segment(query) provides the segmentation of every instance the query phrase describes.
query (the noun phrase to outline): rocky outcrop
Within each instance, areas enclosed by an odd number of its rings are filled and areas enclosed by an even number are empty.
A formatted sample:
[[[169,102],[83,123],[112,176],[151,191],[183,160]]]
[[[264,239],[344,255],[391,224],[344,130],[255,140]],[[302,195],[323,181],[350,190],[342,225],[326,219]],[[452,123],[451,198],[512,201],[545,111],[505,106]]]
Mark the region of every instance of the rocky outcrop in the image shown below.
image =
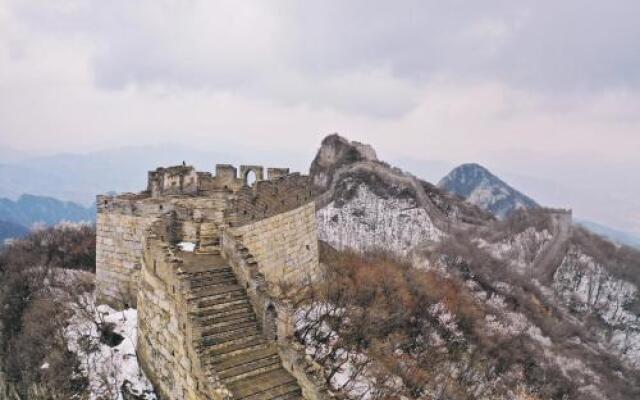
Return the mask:
[[[387,247],[405,256],[419,245],[439,240],[452,229],[467,229],[492,219],[491,216],[430,184],[378,160],[373,149],[369,146],[349,141],[337,135],[331,135],[324,140],[311,167],[311,174],[317,193],[316,201],[319,237],[337,248],[353,248],[364,250]]]
[[[366,145],[358,142],[351,142],[335,133],[326,137],[322,142],[321,147],[313,161],[310,168],[310,173],[313,179],[313,183],[319,191],[323,191],[329,188],[334,178],[335,171],[345,164],[349,164],[360,161],[364,161],[377,162],[377,156],[374,149],[370,145]]]
[[[348,200],[343,198],[339,201],[332,202],[317,211],[317,215],[319,230],[319,238],[337,249],[357,249],[358,251],[389,250],[404,256],[420,244],[430,241],[437,241],[442,237],[443,233],[434,223],[426,210],[418,206],[415,200],[410,196],[380,196],[364,183],[352,182],[348,190],[353,191]]]

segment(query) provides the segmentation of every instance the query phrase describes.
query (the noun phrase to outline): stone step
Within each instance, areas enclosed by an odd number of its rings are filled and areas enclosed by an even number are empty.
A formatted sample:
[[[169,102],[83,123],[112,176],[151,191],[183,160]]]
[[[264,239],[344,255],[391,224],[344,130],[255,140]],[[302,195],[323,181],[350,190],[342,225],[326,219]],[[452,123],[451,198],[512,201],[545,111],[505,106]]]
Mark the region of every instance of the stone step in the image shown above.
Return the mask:
[[[225,311],[215,310],[194,311],[193,314],[197,320],[202,321],[212,319],[216,322],[221,322],[228,319],[226,317],[232,318],[244,314],[253,313],[253,308],[250,306],[234,308]]]
[[[218,249],[200,248],[196,248],[194,252],[199,255],[221,255],[221,251]]]
[[[187,296],[191,310],[188,315],[199,333],[193,343],[205,373],[209,377],[217,376],[235,394],[231,399],[256,400],[302,400],[302,392],[294,377],[284,369],[275,344],[266,340],[261,331],[259,322],[244,288],[238,282],[232,269],[219,260],[221,266],[207,268],[205,263],[197,264],[186,271],[185,275],[189,285]],[[200,249],[195,251],[214,251],[216,238],[201,235]],[[250,263],[256,263],[244,247],[244,258]]]
[[[236,285],[239,283],[233,278],[229,278],[229,279],[217,281],[197,282],[190,282],[190,286],[192,291],[196,292],[204,290],[213,289],[217,287],[226,286]]]
[[[282,368],[267,372],[260,375],[253,376],[246,379],[238,380],[228,385],[229,390],[232,392],[234,399],[258,400],[264,400],[271,399],[286,395],[300,393],[300,389],[295,380],[289,373]]]
[[[236,280],[232,278],[220,281],[200,282],[190,282],[190,288],[194,294],[200,294],[205,293],[208,291],[215,292],[216,290],[220,293],[228,290],[220,287],[235,286],[239,286]],[[211,294],[217,294],[216,292]]]
[[[244,290],[241,286],[233,284],[233,285],[205,287],[191,288],[188,298],[192,300],[196,299],[199,300],[211,300],[228,297],[231,298],[238,296],[246,296]]]
[[[220,274],[220,275],[192,278],[190,279],[191,287],[194,288],[205,286],[208,286],[220,284],[228,284],[237,282],[235,275],[231,273]]]
[[[201,337],[211,336],[224,333],[225,332],[236,332],[240,330],[253,328],[257,328],[257,324],[255,320],[247,319],[243,319],[238,321],[233,321],[224,325],[218,325],[214,327],[210,327],[202,330]]]
[[[205,349],[208,351],[224,353],[225,348],[252,342],[260,340],[264,340],[263,336],[260,333],[256,332],[245,336],[237,336],[239,335],[222,337],[217,339],[215,338],[203,338],[198,340],[198,348]]]
[[[263,349],[269,346],[264,339],[261,337],[258,339],[252,340],[247,342],[230,345],[220,349],[204,348],[197,350],[201,355],[204,363],[212,363],[221,362],[229,358],[253,351]]]
[[[278,357],[278,353],[275,346],[271,345],[260,349],[254,350],[221,360],[213,360],[213,364],[216,371],[221,372],[226,371],[224,370],[235,368],[244,364],[267,358]]]
[[[207,307],[201,307],[192,312],[198,317],[212,316],[216,315],[219,316],[228,315],[234,313],[239,311],[237,310],[252,310],[250,303],[246,299],[241,302],[236,302],[227,304],[215,305]]]
[[[212,343],[218,344],[233,340],[237,340],[244,337],[258,336],[260,333],[255,324],[253,326],[247,327],[239,327],[235,329],[213,333],[209,333],[201,335],[200,342],[201,344],[206,345]]]
[[[241,291],[232,291],[224,293],[216,294],[206,296],[201,296],[197,298],[191,299],[198,302],[200,308],[204,308],[215,305],[220,304],[234,302],[242,299],[247,300],[247,296]]]
[[[201,327],[220,327],[228,325],[245,321],[256,321],[256,317],[252,310],[245,312],[240,312],[229,314],[225,316],[209,316],[196,319],[198,324]]]
[[[203,249],[220,250],[220,244],[219,242],[211,241],[201,241],[198,245],[197,249]]]
[[[187,272],[190,278],[195,279],[199,278],[218,274],[223,273],[233,273],[232,267],[228,266],[219,266],[217,267],[213,267],[198,271]]]
[[[281,385],[256,394],[240,398],[243,400],[283,400],[295,398],[301,398],[302,394],[301,389],[295,381],[294,382],[286,384]]]
[[[220,250],[220,243],[216,242],[209,242],[207,241],[203,242],[201,241],[198,246],[197,248],[200,249],[205,249]]]
[[[228,299],[222,298],[210,300],[202,300],[198,301],[198,307],[201,309],[210,309],[208,308],[217,309],[223,309],[237,305],[243,304],[244,305],[248,305],[250,304],[248,299],[245,295],[245,297],[239,297]]]
[[[280,363],[280,359],[277,355],[273,357],[257,360],[235,367],[219,373],[219,376],[225,385],[236,381],[245,379],[260,375],[264,373],[282,368]]]
[[[209,279],[190,279],[189,281],[190,285],[190,289],[194,292],[198,292],[205,291],[209,289],[216,290],[213,288],[221,286],[219,281],[213,281]],[[238,285],[236,280],[232,281],[230,280],[236,277],[225,277],[222,279],[227,279],[232,282],[226,285]]]

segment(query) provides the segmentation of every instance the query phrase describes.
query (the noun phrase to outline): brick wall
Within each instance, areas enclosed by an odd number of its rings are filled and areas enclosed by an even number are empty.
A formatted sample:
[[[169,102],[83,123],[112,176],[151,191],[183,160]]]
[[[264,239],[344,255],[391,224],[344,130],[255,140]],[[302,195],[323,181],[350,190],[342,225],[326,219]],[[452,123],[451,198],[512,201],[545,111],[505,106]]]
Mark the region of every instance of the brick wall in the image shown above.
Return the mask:
[[[189,292],[188,283],[181,280],[179,272],[180,261],[173,256],[163,241],[156,237],[151,237],[145,247],[144,262],[140,278],[140,288],[138,294],[138,356],[142,367],[163,400],[200,400],[204,399],[223,400],[224,394],[219,387],[212,387],[210,381],[202,372],[197,354],[193,344],[194,326],[189,317],[189,304],[185,295]]]
[[[240,227],[232,228],[231,233],[235,236],[241,236],[241,242],[253,256],[258,264],[259,272],[263,274],[267,282],[277,290],[277,286],[281,283],[290,284],[299,284],[317,276],[319,262],[318,257],[317,234],[314,202],[309,203],[287,212]]]
[[[98,213],[96,228],[96,280],[98,301],[119,308],[126,306],[135,307],[139,275],[142,263],[144,240],[144,232],[156,218],[155,216],[140,216],[112,213]]]
[[[261,181],[256,183],[255,187],[245,187],[240,190],[230,212],[230,220],[233,226],[238,226],[251,223],[283,213],[293,210],[312,200],[312,195],[309,177],[296,174],[292,174],[267,181]]]

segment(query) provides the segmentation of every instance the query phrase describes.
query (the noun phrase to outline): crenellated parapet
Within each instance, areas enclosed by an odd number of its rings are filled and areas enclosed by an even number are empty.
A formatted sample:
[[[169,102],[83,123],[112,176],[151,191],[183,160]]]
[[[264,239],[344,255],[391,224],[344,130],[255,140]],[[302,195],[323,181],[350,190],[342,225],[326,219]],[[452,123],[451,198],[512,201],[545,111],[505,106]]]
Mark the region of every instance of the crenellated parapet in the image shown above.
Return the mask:
[[[257,165],[241,165],[239,169],[232,165],[226,164],[216,164],[215,173],[196,171],[193,166],[183,165],[168,167],[161,167],[148,173],[147,190],[141,194],[156,198],[173,195],[181,195],[202,196],[213,191],[219,191],[238,192],[247,187],[252,188],[258,183],[284,178],[291,175],[288,168],[267,168],[265,173],[265,167]]]

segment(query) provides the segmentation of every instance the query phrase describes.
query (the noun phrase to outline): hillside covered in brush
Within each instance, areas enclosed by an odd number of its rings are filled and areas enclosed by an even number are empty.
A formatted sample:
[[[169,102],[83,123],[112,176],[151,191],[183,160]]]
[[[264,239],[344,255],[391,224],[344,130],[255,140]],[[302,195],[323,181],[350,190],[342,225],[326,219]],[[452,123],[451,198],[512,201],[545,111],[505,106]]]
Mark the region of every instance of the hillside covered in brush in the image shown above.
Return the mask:
[[[326,286],[317,287],[312,300],[301,308],[298,334],[310,354],[334,372],[332,384],[354,398],[473,399],[633,399],[640,396],[640,252],[616,245],[573,224],[570,211],[521,206],[498,220],[484,209],[378,160],[372,148],[334,135],[326,138],[311,167],[318,198],[317,216],[319,236],[324,243],[323,260],[328,267]]]

